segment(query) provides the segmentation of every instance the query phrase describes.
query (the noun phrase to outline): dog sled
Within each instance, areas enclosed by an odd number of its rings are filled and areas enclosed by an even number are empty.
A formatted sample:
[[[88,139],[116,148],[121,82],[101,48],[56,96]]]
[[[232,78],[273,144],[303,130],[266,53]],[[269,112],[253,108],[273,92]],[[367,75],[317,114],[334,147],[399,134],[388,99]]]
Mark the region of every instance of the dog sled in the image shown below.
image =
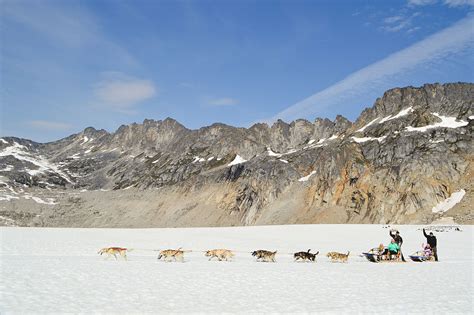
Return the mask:
[[[373,248],[366,252],[363,252],[362,255],[363,256],[369,261],[374,263],[385,262],[398,262],[402,261],[401,258],[401,253],[399,250],[397,254],[390,254],[387,249],[386,247],[380,246],[379,247]]]
[[[362,254],[368,261],[373,262],[375,263],[380,261],[380,255],[377,251],[376,252],[377,248],[373,248],[367,252],[363,252]]]
[[[428,254],[425,251],[421,250],[422,251],[418,251],[409,256],[410,259],[415,262],[426,262],[435,261],[435,259],[434,255]]]

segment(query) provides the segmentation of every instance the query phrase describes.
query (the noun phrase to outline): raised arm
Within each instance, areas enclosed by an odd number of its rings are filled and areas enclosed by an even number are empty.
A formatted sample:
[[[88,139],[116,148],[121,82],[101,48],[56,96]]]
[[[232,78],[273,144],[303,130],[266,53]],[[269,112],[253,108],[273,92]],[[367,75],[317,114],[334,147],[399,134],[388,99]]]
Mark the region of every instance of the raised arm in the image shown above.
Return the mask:
[[[392,231],[391,229],[389,232],[389,234],[393,239],[395,236]]]
[[[426,238],[428,238],[428,235],[426,233],[424,227],[423,229],[423,233]]]

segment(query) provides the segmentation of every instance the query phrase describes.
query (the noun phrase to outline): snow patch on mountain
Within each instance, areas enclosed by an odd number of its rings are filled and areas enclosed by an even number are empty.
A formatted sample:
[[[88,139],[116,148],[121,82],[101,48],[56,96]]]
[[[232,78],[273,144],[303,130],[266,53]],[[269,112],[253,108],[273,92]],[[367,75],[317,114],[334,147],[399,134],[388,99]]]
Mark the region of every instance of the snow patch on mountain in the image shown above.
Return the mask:
[[[283,154],[283,155],[287,155],[295,153],[299,151],[300,150],[294,149],[290,149],[289,151]]]
[[[381,118],[375,118],[375,119],[371,121],[367,124],[361,128],[356,131],[357,132],[362,132],[367,128],[376,122],[376,121],[380,119]]]
[[[2,169],[0,169],[0,172],[8,172],[13,170],[14,169],[13,165],[7,165]]]
[[[277,157],[281,157],[282,155],[283,154],[276,153],[271,150],[271,148],[267,148],[267,152],[269,156]]]
[[[390,115],[380,120],[379,124],[395,119],[405,116],[414,111],[412,107],[411,106],[407,108],[402,110],[397,114],[394,116]]]
[[[339,136],[337,135],[332,135],[331,137],[327,138],[322,138],[316,143],[314,143],[314,141],[303,147],[303,149],[309,149],[321,147],[327,145],[326,141],[331,141],[339,138]]]
[[[306,176],[303,177],[298,180],[298,181],[303,182],[308,181],[311,176],[317,173],[315,172],[317,171],[312,171],[311,173]]]
[[[82,140],[84,141],[80,144],[84,144],[88,142],[89,140],[90,139],[86,136],[84,136]]]
[[[468,122],[464,121],[457,121],[456,117],[443,116],[438,114],[439,113],[431,113],[435,116],[441,119],[441,122],[436,123],[434,124],[421,127],[416,127],[408,126],[407,125],[406,130],[410,132],[424,132],[430,129],[437,128],[457,128],[465,126],[469,124]]]
[[[435,213],[443,213],[451,209],[452,208],[461,201],[464,196],[466,192],[464,189],[459,190],[459,191],[452,193],[450,197],[449,197],[432,208],[432,212]]]
[[[375,141],[375,140],[379,142],[383,142],[385,140],[386,136],[378,137],[379,138],[369,137],[364,137],[358,138],[360,137],[355,137],[353,136],[352,138],[354,142],[361,143],[363,143],[369,141]]]
[[[70,183],[72,183],[68,175],[63,172],[55,165],[51,163],[40,155],[33,156],[28,152],[28,148],[15,142],[13,144],[6,148],[0,151],[0,157],[5,156],[12,156],[19,160],[25,161],[34,164],[39,168],[36,170],[27,170],[28,174],[33,176],[48,171],[52,171],[58,174],[63,178]]]
[[[228,166],[231,166],[247,162],[247,160],[243,159],[241,156],[237,155],[236,155],[233,161],[228,164]]]
[[[203,162],[205,161],[205,159],[198,156],[195,156],[193,161],[192,162],[192,163]]]
[[[14,199],[19,199],[19,197],[14,196],[5,194],[5,195],[0,196],[0,201],[10,201]]]
[[[23,196],[25,199],[30,200],[30,199],[36,202],[37,203],[41,204],[52,205],[56,204],[55,200],[52,198],[46,198],[46,200],[43,200],[42,198],[34,196],[27,194]]]

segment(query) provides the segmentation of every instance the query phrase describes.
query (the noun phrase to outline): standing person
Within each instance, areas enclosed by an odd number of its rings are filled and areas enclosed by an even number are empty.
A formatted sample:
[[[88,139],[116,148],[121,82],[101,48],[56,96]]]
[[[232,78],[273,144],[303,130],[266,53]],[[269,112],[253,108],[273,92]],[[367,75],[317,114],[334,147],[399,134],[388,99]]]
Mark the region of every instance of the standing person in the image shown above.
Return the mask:
[[[437,240],[436,236],[433,235],[433,232],[429,232],[431,233],[428,235],[423,227],[423,233],[427,240],[427,242],[430,246],[433,254],[435,258],[435,261],[438,261],[437,250]]]
[[[405,260],[402,251],[401,253],[401,249],[403,241],[402,237],[400,235],[399,231],[397,230],[395,234],[393,229],[391,230],[390,230],[389,234],[393,239],[398,244],[401,256],[403,262],[405,262]]]

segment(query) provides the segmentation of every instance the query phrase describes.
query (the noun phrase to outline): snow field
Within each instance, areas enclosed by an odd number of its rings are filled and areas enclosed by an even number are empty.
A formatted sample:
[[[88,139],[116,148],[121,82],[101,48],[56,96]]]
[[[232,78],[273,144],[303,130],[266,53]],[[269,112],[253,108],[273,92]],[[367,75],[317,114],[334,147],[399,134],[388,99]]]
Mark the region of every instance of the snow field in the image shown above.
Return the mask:
[[[371,263],[358,256],[362,252],[390,240],[389,230],[377,225],[291,225],[277,226],[224,228],[154,229],[78,229],[0,228],[1,253],[0,313],[23,312],[112,312],[122,313],[163,312],[227,312],[236,313],[259,312],[371,312],[404,313],[408,312],[471,313],[473,306],[472,267],[472,226],[461,227],[462,232],[435,232],[438,238],[439,263]],[[397,226],[405,240],[402,249],[405,256],[419,249],[425,240],[419,226]],[[156,259],[158,253],[152,249],[179,248],[194,250],[185,254],[185,263],[164,263]],[[134,249],[129,255],[129,261],[105,260],[96,253],[101,247],[120,246]],[[237,251],[233,262],[208,261],[201,250],[225,248]],[[256,263],[250,252],[257,249],[278,250],[277,263]],[[316,263],[294,263],[291,253],[309,249],[320,252]],[[331,263],[324,255],[330,251],[348,252],[352,252],[348,263]]]

